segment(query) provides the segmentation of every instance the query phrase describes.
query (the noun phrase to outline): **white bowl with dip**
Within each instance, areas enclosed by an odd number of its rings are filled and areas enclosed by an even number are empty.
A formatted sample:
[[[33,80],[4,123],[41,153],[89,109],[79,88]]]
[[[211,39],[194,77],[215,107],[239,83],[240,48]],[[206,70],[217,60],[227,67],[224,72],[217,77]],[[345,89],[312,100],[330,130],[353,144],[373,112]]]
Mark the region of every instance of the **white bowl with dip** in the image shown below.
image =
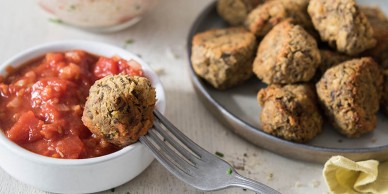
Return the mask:
[[[44,156],[33,153],[21,147],[8,139],[1,130],[0,135],[0,156],[1,154],[0,167],[2,168],[13,177],[25,183],[42,190],[57,193],[88,193],[106,190],[122,185],[135,177],[148,167],[154,158],[151,153],[144,145],[139,142],[128,146],[113,153],[103,156],[85,159],[58,159]],[[147,64],[142,59],[131,53],[123,49],[113,46],[101,43],[85,41],[71,40],[44,44],[27,50],[2,63],[0,67],[0,75],[6,75],[6,67],[9,66],[17,67],[31,60],[44,55],[49,52],[74,50],[75,49],[82,50],[95,55],[110,57],[115,55],[127,60],[132,59],[140,63],[145,77],[149,78],[156,90],[156,94],[157,102],[156,107],[160,112],[164,113],[166,104],[165,99],[165,94],[161,83],[157,76]]]
[[[133,25],[140,21],[145,14],[154,8],[159,0],[83,0],[37,0],[40,7],[48,14],[50,18],[57,19],[67,24],[89,30],[109,32],[118,31]]]

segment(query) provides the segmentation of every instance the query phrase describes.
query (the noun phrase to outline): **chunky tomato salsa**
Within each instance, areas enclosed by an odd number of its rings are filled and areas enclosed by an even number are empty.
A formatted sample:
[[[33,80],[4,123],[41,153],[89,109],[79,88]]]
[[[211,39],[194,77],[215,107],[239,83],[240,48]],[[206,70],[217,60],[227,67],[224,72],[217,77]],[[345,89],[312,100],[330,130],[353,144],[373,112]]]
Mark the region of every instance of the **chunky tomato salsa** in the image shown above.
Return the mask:
[[[0,80],[0,127],[9,139],[26,149],[38,154],[51,157],[72,159],[96,157],[108,154],[120,149],[94,135],[83,125],[81,119],[85,102],[92,84],[98,79],[111,74],[125,73],[131,75],[142,75],[141,66],[133,60],[127,61],[118,57],[107,58],[95,56],[80,50],[75,50],[62,53],[47,53],[44,57],[30,62],[17,69],[11,70],[9,74],[4,78]]]

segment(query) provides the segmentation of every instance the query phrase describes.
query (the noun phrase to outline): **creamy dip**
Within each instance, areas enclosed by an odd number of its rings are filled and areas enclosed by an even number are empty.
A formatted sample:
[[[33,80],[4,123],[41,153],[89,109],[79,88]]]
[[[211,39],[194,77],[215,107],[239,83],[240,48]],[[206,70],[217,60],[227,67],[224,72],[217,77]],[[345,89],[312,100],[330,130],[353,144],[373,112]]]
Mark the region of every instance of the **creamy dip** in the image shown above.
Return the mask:
[[[39,5],[47,12],[55,16],[64,22],[73,25],[86,28],[107,28],[115,26],[123,25],[130,22],[133,23],[134,20],[139,20],[140,17],[154,6],[158,0],[64,0],[38,0]]]

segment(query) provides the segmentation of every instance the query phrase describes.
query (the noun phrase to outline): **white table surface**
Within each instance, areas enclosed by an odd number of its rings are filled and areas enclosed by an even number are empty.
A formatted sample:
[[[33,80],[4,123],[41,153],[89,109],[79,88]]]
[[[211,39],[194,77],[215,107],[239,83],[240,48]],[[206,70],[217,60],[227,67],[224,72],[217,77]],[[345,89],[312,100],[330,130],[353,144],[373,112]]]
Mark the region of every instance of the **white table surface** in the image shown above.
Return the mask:
[[[165,88],[167,99],[167,109],[166,116],[179,128],[197,143],[213,153],[219,151],[225,154],[225,159],[237,166],[244,166],[245,169],[237,170],[242,174],[259,181],[265,183],[283,193],[329,193],[321,174],[323,165],[292,160],[272,153],[248,143],[243,139],[230,132],[213,117],[199,100],[191,84],[188,73],[188,61],[185,49],[186,39],[190,27],[197,16],[212,1],[206,0],[162,0],[158,7],[138,24],[121,32],[108,34],[101,34],[84,31],[51,22],[44,16],[36,5],[34,0],[1,0],[0,13],[0,58],[1,62],[21,51],[38,44],[57,40],[72,39],[93,40],[123,46],[126,40],[133,39],[134,43],[125,47],[130,51],[140,54],[154,69],[164,69],[160,76]],[[184,193],[191,194],[204,193],[185,184],[173,176],[155,160],[143,173],[129,182],[116,188],[114,192],[110,190],[101,193],[128,193],[135,194]],[[0,194],[26,193],[45,193],[14,179],[0,168]],[[210,193],[253,193],[239,188],[234,188]],[[170,50],[178,56],[172,58]]]

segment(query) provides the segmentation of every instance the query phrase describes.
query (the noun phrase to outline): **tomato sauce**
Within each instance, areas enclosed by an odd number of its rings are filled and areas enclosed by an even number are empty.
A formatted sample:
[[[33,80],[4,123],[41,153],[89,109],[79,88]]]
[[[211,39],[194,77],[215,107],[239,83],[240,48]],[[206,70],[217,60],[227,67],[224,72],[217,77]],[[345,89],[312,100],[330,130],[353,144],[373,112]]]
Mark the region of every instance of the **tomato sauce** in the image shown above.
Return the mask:
[[[0,80],[0,127],[8,138],[22,147],[35,153],[46,156],[57,158],[75,159],[96,157],[108,154],[117,151],[119,148],[97,137],[88,130],[83,124],[81,120],[85,102],[90,88],[96,80],[110,74],[127,73],[125,74],[142,76],[142,72],[140,64],[132,60],[127,61],[118,57],[111,58],[94,56],[84,51],[77,50],[60,53],[48,53],[43,57],[26,64],[17,69],[12,70],[6,77]]]

